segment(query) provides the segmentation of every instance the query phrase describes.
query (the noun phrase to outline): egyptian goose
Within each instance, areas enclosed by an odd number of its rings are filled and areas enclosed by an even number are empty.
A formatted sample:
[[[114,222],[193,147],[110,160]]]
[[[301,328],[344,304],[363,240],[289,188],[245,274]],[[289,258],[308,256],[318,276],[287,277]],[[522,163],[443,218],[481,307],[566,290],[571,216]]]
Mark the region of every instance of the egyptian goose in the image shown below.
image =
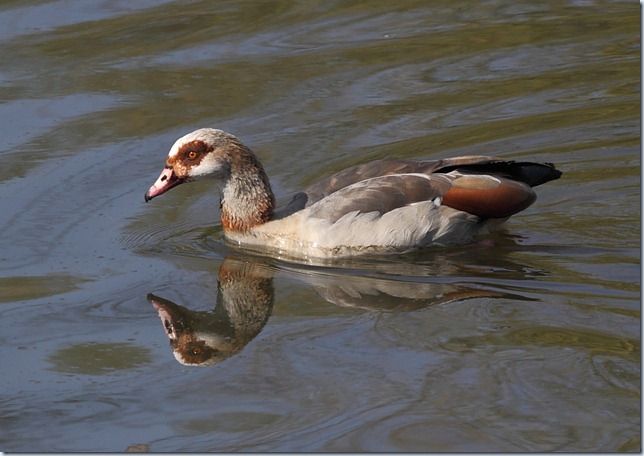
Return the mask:
[[[222,227],[227,240],[242,247],[260,248],[279,255],[303,259],[344,257],[365,254],[401,253],[427,246],[445,246],[470,242],[493,221],[499,222],[531,205],[537,198],[531,187],[559,178],[562,173],[549,163],[520,162],[485,156],[467,156],[429,161],[419,161],[403,159],[384,159],[354,166],[312,185],[294,196],[291,202],[278,212],[275,207],[275,198],[263,167],[252,151],[233,135],[217,129],[203,128],[188,134],[177,140],[170,150],[164,170],[145,195],[146,202],[183,183],[207,177],[214,178],[219,190]]]

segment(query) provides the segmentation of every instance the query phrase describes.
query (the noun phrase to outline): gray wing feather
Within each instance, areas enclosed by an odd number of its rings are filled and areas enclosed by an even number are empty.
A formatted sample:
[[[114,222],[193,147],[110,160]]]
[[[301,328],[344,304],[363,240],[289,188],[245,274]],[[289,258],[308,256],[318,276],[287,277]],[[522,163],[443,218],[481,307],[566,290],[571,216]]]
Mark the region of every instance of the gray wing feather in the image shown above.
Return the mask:
[[[425,174],[429,175],[436,172],[440,172],[444,168],[457,168],[461,166],[483,166],[499,162],[499,158],[488,156],[468,156],[434,160],[427,160],[423,161],[407,159],[384,159],[357,165],[346,169],[316,183],[308,187],[301,193],[296,196],[298,205],[303,203],[307,207],[341,189],[366,179],[396,174]]]
[[[382,215],[392,210],[418,202],[427,201],[443,196],[451,186],[451,180],[448,176],[440,175],[427,176],[418,174],[397,174],[368,179],[341,189],[309,207],[309,213],[311,217],[324,219],[334,222],[347,214],[354,212],[361,213],[375,213]]]

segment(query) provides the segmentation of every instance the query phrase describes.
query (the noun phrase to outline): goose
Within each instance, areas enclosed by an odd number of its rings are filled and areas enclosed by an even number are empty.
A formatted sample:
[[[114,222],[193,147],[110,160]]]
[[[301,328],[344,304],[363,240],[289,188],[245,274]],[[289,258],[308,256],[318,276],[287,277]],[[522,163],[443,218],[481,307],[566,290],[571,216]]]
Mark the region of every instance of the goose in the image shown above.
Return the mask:
[[[171,147],[163,171],[144,196],[146,202],[184,183],[206,178],[214,179],[220,199],[221,224],[226,240],[236,246],[253,250],[259,249],[273,255],[307,260],[343,258],[369,254],[384,254],[403,253],[431,246],[445,247],[473,242],[477,236],[531,205],[537,199],[533,187],[558,178],[563,174],[553,164],[507,160],[490,156],[464,156],[434,160],[385,159],[359,164],[339,172],[310,186],[297,194],[280,210],[276,209],[275,197],[263,167],[255,154],[234,135],[215,128],[202,128],[182,136]]]

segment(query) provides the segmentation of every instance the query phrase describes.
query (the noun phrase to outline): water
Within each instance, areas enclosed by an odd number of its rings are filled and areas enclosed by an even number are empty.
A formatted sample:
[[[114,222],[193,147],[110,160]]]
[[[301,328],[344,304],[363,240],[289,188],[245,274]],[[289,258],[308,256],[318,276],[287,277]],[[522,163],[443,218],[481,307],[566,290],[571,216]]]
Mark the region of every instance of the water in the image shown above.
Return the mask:
[[[7,451],[121,451],[135,447],[156,451],[640,451],[640,250],[639,9],[631,2],[485,2],[474,8],[463,2],[216,2],[59,2],[4,2],[0,7],[0,191],[2,243],[0,273],[2,392],[0,399],[0,449]],[[234,251],[223,242],[212,185],[206,182],[183,186],[146,205],[142,196],[160,172],[166,152],[177,137],[206,125],[235,133],[259,155],[281,201],[305,185],[347,166],[386,156],[428,159],[475,153],[553,162],[565,172],[562,179],[537,188],[538,201],[480,244],[395,257],[347,261],[322,269]],[[193,368],[177,363],[158,315],[147,296],[151,292],[192,317],[198,330],[227,342],[232,333],[239,344],[222,349],[218,364]]]

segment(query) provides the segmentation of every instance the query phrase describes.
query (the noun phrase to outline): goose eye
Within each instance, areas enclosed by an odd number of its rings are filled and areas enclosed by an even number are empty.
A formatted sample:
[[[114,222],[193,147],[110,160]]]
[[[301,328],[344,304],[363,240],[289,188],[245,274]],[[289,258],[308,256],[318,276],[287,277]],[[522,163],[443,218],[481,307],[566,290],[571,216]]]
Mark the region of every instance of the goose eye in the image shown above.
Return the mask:
[[[188,151],[187,157],[188,159],[193,160],[197,158],[198,154],[196,151],[190,151],[189,153]]]
[[[196,355],[201,353],[202,349],[199,347],[193,347],[192,350],[193,354],[195,354]]]

